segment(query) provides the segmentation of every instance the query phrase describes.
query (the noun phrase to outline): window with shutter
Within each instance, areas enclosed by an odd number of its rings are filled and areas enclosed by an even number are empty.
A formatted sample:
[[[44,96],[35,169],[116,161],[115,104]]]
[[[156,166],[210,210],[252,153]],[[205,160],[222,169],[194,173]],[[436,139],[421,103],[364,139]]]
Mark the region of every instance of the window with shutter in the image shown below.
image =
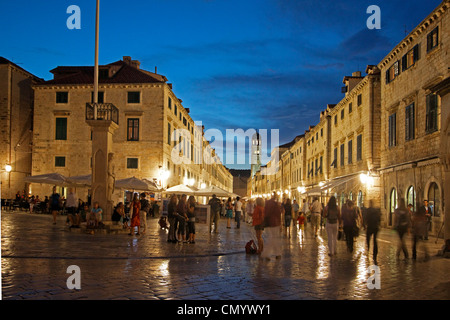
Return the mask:
[[[348,164],[351,164],[352,162],[352,140],[349,140],[348,143]]]
[[[437,26],[435,29],[430,32],[427,36],[427,52],[429,52],[431,51],[438,46],[439,40],[439,30]]]
[[[437,99],[437,95],[433,94],[431,94],[426,97],[426,105],[427,103],[426,112],[426,132],[429,133],[435,132],[437,129],[437,106],[438,108]]]
[[[396,145],[396,115],[395,113],[390,116],[389,117],[389,146],[391,147]]]
[[[56,126],[55,139],[58,140],[67,140],[67,118],[56,118]]]
[[[127,140],[130,141],[139,141],[139,119],[135,119],[131,118],[127,120]]]
[[[414,103],[406,107],[405,112],[405,139],[406,141],[413,140],[414,138],[415,123],[414,116],[415,118],[414,111]]]
[[[357,151],[356,160],[358,161],[362,160],[362,135],[358,135],[357,138]]]

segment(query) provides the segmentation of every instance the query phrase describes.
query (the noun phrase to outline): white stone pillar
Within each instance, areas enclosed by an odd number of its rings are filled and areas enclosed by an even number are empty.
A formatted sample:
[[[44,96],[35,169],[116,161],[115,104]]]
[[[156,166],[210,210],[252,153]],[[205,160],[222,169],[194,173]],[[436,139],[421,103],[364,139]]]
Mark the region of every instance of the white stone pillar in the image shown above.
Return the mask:
[[[113,143],[112,136],[118,125],[112,121],[108,120],[85,120],[92,127],[92,174],[91,197],[91,205],[98,201],[99,207],[103,209],[103,220],[107,221],[111,221],[113,206],[112,199],[112,195],[114,191],[114,178],[112,145]]]

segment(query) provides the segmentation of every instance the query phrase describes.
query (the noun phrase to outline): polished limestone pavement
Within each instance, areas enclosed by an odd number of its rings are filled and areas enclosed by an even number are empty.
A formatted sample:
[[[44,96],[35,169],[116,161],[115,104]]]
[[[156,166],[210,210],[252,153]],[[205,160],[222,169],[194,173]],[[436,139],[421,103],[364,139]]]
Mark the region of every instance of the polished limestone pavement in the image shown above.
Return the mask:
[[[425,244],[431,257],[425,259],[424,247],[420,248],[417,260],[397,256],[397,236],[394,231],[385,229],[380,232],[378,263],[376,267],[365,245],[365,237],[362,233],[356,240],[354,253],[348,253],[344,241],[338,241],[338,252],[336,256],[328,256],[326,232],[323,228],[316,239],[307,224],[304,239],[295,227],[290,238],[283,234],[280,250],[281,259],[266,260],[256,255],[245,254],[245,244],[251,239],[255,239],[253,228],[248,223],[241,223],[241,228],[226,229],[226,220],[220,220],[218,233],[210,233],[205,225],[196,224],[196,244],[167,243],[167,230],[161,230],[155,217],[148,219],[148,228],[145,234],[137,235],[97,233],[93,235],[69,229],[66,224],[66,216],[59,216],[57,225],[53,225],[51,215],[33,214],[17,211],[1,211],[1,249],[2,299],[7,300],[183,300],[345,300],[450,300],[450,260],[436,255],[443,242],[440,238],[436,244],[433,236]],[[70,265],[79,267],[81,289],[69,289],[66,282],[72,274],[67,272]],[[411,243],[409,237],[406,242],[411,257]]]

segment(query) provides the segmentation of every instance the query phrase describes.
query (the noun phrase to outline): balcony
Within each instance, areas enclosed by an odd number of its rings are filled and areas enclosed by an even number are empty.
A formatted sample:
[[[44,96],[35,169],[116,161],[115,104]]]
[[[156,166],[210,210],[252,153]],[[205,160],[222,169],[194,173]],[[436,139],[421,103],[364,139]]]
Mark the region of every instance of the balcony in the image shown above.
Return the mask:
[[[109,103],[86,103],[86,120],[96,120],[111,121],[119,125],[119,111],[113,104]]]

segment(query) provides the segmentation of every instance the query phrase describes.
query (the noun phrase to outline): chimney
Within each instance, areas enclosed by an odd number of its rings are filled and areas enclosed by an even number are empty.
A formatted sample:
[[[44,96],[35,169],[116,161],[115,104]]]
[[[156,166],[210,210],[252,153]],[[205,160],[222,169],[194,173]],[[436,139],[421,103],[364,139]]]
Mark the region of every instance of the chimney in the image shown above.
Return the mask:
[[[157,74],[157,66],[155,66],[155,72],[153,73]]]
[[[361,71],[357,71],[352,73],[352,77],[361,77]]]
[[[137,60],[132,60],[130,56],[123,56],[123,62],[124,62],[128,65],[133,67],[137,69],[140,69],[140,62]]]

